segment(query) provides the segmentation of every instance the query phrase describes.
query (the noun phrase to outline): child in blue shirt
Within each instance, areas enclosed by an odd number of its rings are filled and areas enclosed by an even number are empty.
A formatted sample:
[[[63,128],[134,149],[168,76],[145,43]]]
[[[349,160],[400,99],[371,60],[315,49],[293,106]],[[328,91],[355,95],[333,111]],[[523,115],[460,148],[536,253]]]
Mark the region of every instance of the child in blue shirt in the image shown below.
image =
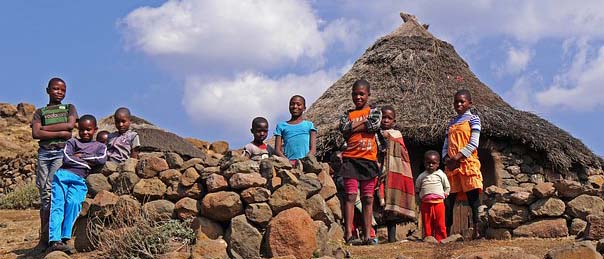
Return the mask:
[[[288,158],[295,166],[296,160],[315,154],[316,150],[316,136],[317,130],[312,122],[303,119],[303,113],[306,109],[305,102],[305,98],[299,95],[294,95],[289,102],[289,109],[291,116],[290,120],[278,123],[274,132],[275,138],[276,155]]]

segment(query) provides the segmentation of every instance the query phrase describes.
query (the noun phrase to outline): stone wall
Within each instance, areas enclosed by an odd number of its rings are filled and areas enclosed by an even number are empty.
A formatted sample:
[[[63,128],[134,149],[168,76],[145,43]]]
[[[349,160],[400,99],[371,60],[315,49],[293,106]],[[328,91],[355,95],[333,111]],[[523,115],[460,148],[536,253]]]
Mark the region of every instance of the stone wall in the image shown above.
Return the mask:
[[[343,232],[338,222],[343,219],[335,185],[329,174],[329,166],[314,159],[306,159],[299,168],[293,168],[287,159],[276,157],[265,159],[260,162],[247,159],[238,152],[232,151],[225,155],[210,153],[204,159],[196,158],[185,160],[175,153],[143,153],[139,160],[130,159],[121,164],[107,163],[104,168],[87,177],[88,193],[81,216],[76,225],[75,244],[77,249],[84,250],[92,248],[87,241],[86,226],[86,220],[95,217],[112,218],[112,210],[121,203],[134,204],[146,212],[151,212],[161,218],[193,219],[193,227],[198,234],[198,241],[206,239],[226,241],[228,254],[233,258],[248,258],[293,255],[299,258],[309,258],[313,255],[332,255],[337,248],[331,240],[342,241]],[[192,251],[207,249],[197,246]]]
[[[26,184],[35,183],[36,156],[32,155],[28,155],[26,156],[19,156],[15,158],[0,158],[0,196],[5,195],[6,193],[14,191],[17,188]]]

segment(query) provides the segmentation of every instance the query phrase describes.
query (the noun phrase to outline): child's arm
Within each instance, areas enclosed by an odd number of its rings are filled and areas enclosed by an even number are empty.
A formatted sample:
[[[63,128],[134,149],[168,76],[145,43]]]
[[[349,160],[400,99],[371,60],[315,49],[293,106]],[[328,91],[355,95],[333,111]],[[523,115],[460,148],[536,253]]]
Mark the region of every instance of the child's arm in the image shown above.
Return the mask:
[[[446,198],[449,194],[450,192],[450,184],[447,177],[444,173],[440,172],[439,176],[440,175],[443,186],[444,193]]]
[[[352,133],[352,125],[353,123],[349,120],[348,116],[348,112],[341,116],[340,115],[340,120],[338,130],[345,136],[346,136]]]
[[[312,128],[310,132],[310,147],[308,155],[310,156],[310,155],[314,156],[316,152],[316,137],[317,133],[316,129]]]
[[[473,115],[470,119],[469,121],[471,129],[471,135],[469,143],[458,153],[458,155],[460,154],[464,156],[462,157],[467,157],[471,156],[474,151],[478,148],[481,129],[481,121],[479,117],[475,115]]]
[[[136,159],[138,159],[139,152],[141,144],[140,145],[140,140],[138,134],[137,134],[132,138],[131,143],[131,152],[130,157]]]
[[[420,174],[416,180],[415,185],[415,192],[418,193],[420,192],[422,185],[422,183],[424,176],[423,172],[422,174]]]
[[[67,140],[71,138],[73,134],[69,131],[47,131],[42,129],[42,127],[41,122],[35,120],[32,124],[32,138],[37,139],[42,139],[40,140],[48,139],[59,138]]]
[[[379,131],[380,130],[381,122],[381,118],[382,114],[381,109],[377,108],[372,108],[367,118],[367,119],[357,122],[352,123],[352,129],[351,133],[361,132],[365,132],[374,133]]]
[[[85,167],[83,168],[91,169],[91,168],[86,161],[81,158],[83,154],[76,154],[75,146],[74,141],[75,143],[75,139],[71,139],[65,142],[65,146],[63,150],[64,155],[63,160],[63,166],[69,167],[80,168]]]
[[[277,156],[286,157],[283,153],[282,140],[281,136],[277,136],[279,135],[275,136],[275,152]]]
[[[59,123],[50,125],[42,126],[41,127],[42,130],[47,131],[55,132],[60,131],[72,131],[75,126],[75,125],[77,118],[77,112],[75,108],[75,106],[70,104],[71,105],[68,105],[69,109],[68,114],[68,121],[64,123]]]
[[[81,158],[85,161],[92,167],[92,166],[101,165],[105,164],[107,160],[106,152],[107,150],[106,146],[99,143],[99,144],[94,154],[90,154],[89,156]]]

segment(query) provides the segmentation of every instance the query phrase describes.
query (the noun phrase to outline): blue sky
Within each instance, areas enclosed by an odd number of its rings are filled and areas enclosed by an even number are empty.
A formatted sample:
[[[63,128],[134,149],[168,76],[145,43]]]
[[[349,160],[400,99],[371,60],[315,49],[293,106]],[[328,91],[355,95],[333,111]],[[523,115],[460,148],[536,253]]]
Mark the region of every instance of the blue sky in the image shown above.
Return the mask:
[[[403,10],[417,15],[421,22],[430,24],[430,31],[436,36],[453,44],[480,79],[515,107],[537,113],[582,140],[597,154],[604,155],[604,142],[600,137],[604,123],[601,115],[604,110],[604,33],[604,6],[600,1],[583,1],[580,6],[566,1],[500,1],[492,0],[470,1],[420,1],[276,0],[254,1],[224,0],[183,0],[175,1],[105,1],[101,3],[77,1],[4,1],[0,27],[3,39],[0,43],[0,74],[4,80],[0,102],[18,103],[24,101],[41,106],[47,102],[44,88],[49,78],[57,75],[68,82],[67,102],[76,103],[80,114],[110,115],[118,106],[129,106],[133,113],[177,134],[208,140],[226,139],[234,146],[242,146],[249,138],[249,121],[255,116],[266,116],[273,124],[288,117],[287,100],[292,94],[303,94],[311,102],[344,73],[351,65],[377,38],[390,32],[402,23],[397,13]]]

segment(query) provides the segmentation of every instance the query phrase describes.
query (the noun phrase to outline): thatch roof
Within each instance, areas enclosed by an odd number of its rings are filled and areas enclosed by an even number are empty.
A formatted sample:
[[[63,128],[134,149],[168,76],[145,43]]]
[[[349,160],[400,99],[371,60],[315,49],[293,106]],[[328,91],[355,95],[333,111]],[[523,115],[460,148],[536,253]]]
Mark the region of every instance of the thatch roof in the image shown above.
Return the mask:
[[[134,129],[139,135],[141,146],[141,151],[146,152],[174,152],[184,157],[185,159],[195,157],[203,158],[206,156],[203,152],[181,137],[173,133],[167,132],[160,129],[146,128]]]
[[[425,145],[441,146],[444,139],[445,129],[448,122],[455,114],[452,105],[453,94],[460,89],[467,89],[472,92],[474,105],[473,112],[481,117],[483,129],[481,137],[524,145],[544,156],[548,163],[558,170],[565,170],[590,167],[601,168],[600,159],[595,155],[579,140],[573,137],[568,133],[534,114],[514,109],[475,76],[467,64],[456,52],[453,46],[434,37],[412,16],[400,14],[407,21],[393,32],[379,39],[354,63],[353,67],[336,82],[309,108],[306,115],[318,128],[318,155],[323,154],[343,142],[341,135],[337,132],[338,116],[353,106],[350,95],[351,87],[354,81],[363,78],[371,83],[371,95],[370,102],[376,105],[393,105],[397,113],[397,122],[407,141]]]

